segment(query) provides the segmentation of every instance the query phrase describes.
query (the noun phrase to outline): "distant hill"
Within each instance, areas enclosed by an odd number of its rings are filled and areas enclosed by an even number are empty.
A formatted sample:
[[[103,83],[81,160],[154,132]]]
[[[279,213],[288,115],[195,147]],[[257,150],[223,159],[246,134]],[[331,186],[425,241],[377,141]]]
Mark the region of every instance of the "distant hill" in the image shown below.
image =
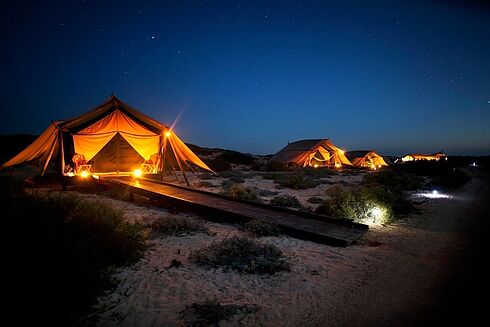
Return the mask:
[[[34,141],[38,137],[37,135],[23,134],[15,134],[11,135],[0,135],[0,164],[5,162],[17,154]]]

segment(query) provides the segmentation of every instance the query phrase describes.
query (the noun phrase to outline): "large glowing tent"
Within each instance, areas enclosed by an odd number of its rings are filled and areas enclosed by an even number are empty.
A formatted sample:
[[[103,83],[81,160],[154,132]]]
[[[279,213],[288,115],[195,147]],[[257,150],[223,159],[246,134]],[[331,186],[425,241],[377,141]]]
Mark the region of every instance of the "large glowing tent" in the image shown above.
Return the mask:
[[[306,140],[301,140],[290,143],[282,149],[269,160],[290,165],[296,165],[302,167],[310,166],[317,167],[322,167],[331,166],[340,167],[343,165],[352,165],[350,161],[344,156],[344,151],[332,144],[332,142],[328,139],[310,139]]]
[[[447,159],[446,155],[442,152],[438,152],[434,154],[408,154],[402,157],[401,160],[402,162],[413,161],[423,160],[432,161],[437,161],[443,159]]]
[[[178,137],[170,128],[132,108],[112,95],[104,103],[92,110],[78,117],[64,121],[53,121],[48,127],[32,144],[1,166],[8,167],[25,162],[38,161],[42,166],[43,175],[51,160],[55,162],[65,176],[96,174],[127,174],[135,172],[150,174],[160,173],[165,169],[179,170],[192,169],[192,165],[211,171],[209,167],[194,154]]]
[[[360,150],[356,151],[350,151],[345,153],[346,156],[354,166],[374,169],[378,169],[384,166],[388,166],[388,165],[382,156],[372,150]]]

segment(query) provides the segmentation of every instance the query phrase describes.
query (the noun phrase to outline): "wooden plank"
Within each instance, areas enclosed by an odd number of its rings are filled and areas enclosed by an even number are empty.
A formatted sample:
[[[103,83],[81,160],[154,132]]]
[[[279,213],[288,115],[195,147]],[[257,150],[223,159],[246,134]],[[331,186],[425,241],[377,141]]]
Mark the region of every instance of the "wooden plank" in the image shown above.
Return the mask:
[[[198,213],[217,214],[244,220],[257,219],[267,221],[278,225],[287,234],[292,236],[335,246],[346,246],[350,244],[363,234],[368,229],[366,225],[349,222],[311,214],[303,213],[288,209],[278,208],[272,206],[224,197],[211,193],[145,179],[136,180],[115,178],[104,178],[110,182],[130,187],[133,192],[142,194],[156,200],[161,200],[170,205],[192,210]]]

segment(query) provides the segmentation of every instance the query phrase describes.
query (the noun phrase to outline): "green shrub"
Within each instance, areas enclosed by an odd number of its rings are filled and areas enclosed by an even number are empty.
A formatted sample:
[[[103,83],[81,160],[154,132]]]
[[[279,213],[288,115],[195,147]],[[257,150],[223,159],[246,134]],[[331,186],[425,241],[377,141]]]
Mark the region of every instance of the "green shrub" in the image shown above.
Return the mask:
[[[202,187],[214,187],[216,186],[212,183],[204,180],[202,180],[199,182],[199,186]]]
[[[258,236],[276,236],[280,235],[280,230],[277,225],[274,224],[266,221],[255,219],[252,220],[246,223],[245,228],[246,230],[255,234]]]
[[[112,287],[113,283],[109,273],[115,267],[133,263],[142,257],[146,248],[147,230],[140,224],[126,222],[123,217],[123,211],[101,202],[84,201],[72,195],[53,192],[49,194],[39,194],[11,193],[8,198],[2,198],[2,214],[5,221],[5,230],[4,241],[11,245],[8,255],[12,258],[5,258],[10,264],[9,281],[17,286],[11,298],[17,297],[21,294],[29,294],[28,299],[24,299],[26,305],[33,309],[39,324],[52,324],[70,325],[82,315],[86,314],[91,306],[102,293]]]
[[[433,177],[432,181],[432,185],[448,189],[458,188],[468,182],[472,178],[457,168],[455,168],[441,176],[437,176]]]
[[[201,173],[199,174],[199,178],[202,180],[208,180],[216,178],[216,175],[211,173],[205,172],[206,173]]]
[[[263,179],[276,181],[281,179],[286,173],[271,172],[269,173],[261,173],[260,175]]]
[[[324,199],[322,198],[313,196],[313,197],[308,198],[307,201],[308,203],[315,204],[320,204],[324,202]]]
[[[159,219],[153,223],[151,227],[153,231],[157,231],[166,235],[181,236],[198,233],[201,232],[208,233],[208,229],[207,229],[202,221],[189,217],[174,216],[169,215]]]
[[[397,215],[409,213],[413,208],[412,204],[406,200],[402,192],[396,192],[380,185],[372,185],[363,187],[354,190],[346,189],[336,186],[330,188],[325,191],[327,197],[322,205],[316,209],[316,213],[338,218],[343,218],[352,219],[355,221],[370,223],[388,223],[393,220]]]
[[[215,326],[219,326],[221,321],[226,320],[238,314],[249,314],[257,312],[257,306],[245,305],[222,305],[216,300],[208,300],[202,303],[194,303],[190,306],[186,306],[186,309],[180,312],[181,320],[180,322],[182,327],[192,327]]]
[[[337,170],[333,170],[328,168],[320,167],[322,168],[316,168],[308,166],[308,167],[303,168],[303,173],[307,176],[315,178],[324,178],[337,174]]]
[[[227,178],[227,179],[222,181],[222,186],[224,189],[228,189],[230,187],[235,184],[240,184],[245,182],[244,176],[241,172],[237,171],[227,171],[219,173],[220,177]]]
[[[128,187],[120,186],[112,186],[107,190],[106,195],[117,200],[128,201],[129,199],[129,189]]]
[[[303,209],[303,206],[297,198],[293,196],[287,195],[280,195],[273,198],[270,203],[275,206],[282,207],[288,207],[292,208]]]
[[[375,172],[371,173],[364,176],[363,180],[363,184],[368,185],[382,185],[392,190],[415,190],[421,188],[423,185],[423,179],[415,175],[401,171],[397,170],[381,170],[383,171]]]
[[[320,183],[308,177],[305,177],[304,174],[300,173],[292,173],[294,174],[289,174],[283,175],[280,179],[276,181],[280,186],[297,190],[302,189],[306,189],[313,188],[319,185]]]
[[[276,161],[268,161],[266,164],[266,170],[270,172],[277,172],[286,171],[288,168],[286,164]]]
[[[237,184],[233,184],[221,194],[227,196],[238,199],[242,199],[243,200],[259,202],[260,200],[257,195],[257,194],[254,189],[243,187]]]
[[[273,245],[261,244],[256,241],[243,237],[234,236],[230,238],[214,243],[207,247],[193,252],[189,255],[189,260],[205,266],[218,267],[233,269],[243,273],[264,274],[273,274],[280,271],[289,271],[289,265],[278,248]]]
[[[231,170],[231,163],[224,158],[220,156],[218,156],[213,159],[209,160],[206,162],[211,169],[216,172]]]
[[[259,196],[267,197],[269,196],[276,195],[280,192],[274,191],[273,191],[265,189],[258,189],[256,190]]]
[[[231,163],[239,165],[239,164],[246,165],[252,165],[255,161],[254,157],[250,155],[242,153],[236,151],[226,150],[226,151],[217,156],[217,158],[220,158]]]

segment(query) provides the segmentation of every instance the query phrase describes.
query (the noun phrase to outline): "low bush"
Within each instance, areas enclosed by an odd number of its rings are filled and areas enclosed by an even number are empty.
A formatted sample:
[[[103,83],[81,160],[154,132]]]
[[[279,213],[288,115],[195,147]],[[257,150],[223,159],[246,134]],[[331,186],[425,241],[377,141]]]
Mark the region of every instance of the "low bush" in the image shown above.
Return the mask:
[[[230,162],[220,156],[218,156],[213,159],[209,160],[206,160],[206,162],[211,169],[216,172],[231,170],[232,167]]]
[[[259,196],[267,197],[270,196],[276,195],[280,192],[274,191],[273,191],[265,189],[258,189],[256,190]]]
[[[320,204],[324,202],[324,199],[322,198],[313,196],[313,197],[308,198],[307,201],[308,203],[315,204]]]
[[[325,178],[330,176],[335,175],[339,172],[338,171],[330,168],[325,168],[323,167],[319,168],[309,167],[309,166],[302,169],[303,173],[307,176],[314,178]]]
[[[214,184],[210,182],[205,180],[201,180],[198,185],[201,187],[215,187],[215,185]]]
[[[106,195],[117,200],[128,201],[129,199],[129,188],[122,186],[110,186],[106,192]]]
[[[220,326],[220,321],[227,320],[236,315],[241,314],[241,315],[254,313],[258,310],[256,306],[248,305],[222,305],[216,300],[208,300],[202,303],[194,303],[190,306],[186,306],[186,309],[180,312],[181,321],[180,322],[182,327],[192,327],[215,326]]]
[[[326,190],[326,198],[323,204],[316,209],[316,213],[338,218],[345,218],[360,222],[369,223],[388,223],[398,216],[404,214],[410,213],[413,209],[413,205],[409,202],[401,191],[392,190],[386,187],[379,185],[368,185],[355,190],[347,189],[343,189],[337,185]]]
[[[250,155],[235,151],[227,150],[216,157],[220,158],[234,164],[240,165],[252,165],[255,161],[254,157]]]
[[[122,211],[104,203],[83,201],[76,196],[58,193],[45,194],[16,192],[6,192],[3,184],[1,194],[7,194],[2,199],[2,215],[4,219],[4,241],[10,245],[6,260],[10,267],[8,281],[15,286],[11,294],[4,294],[14,303],[21,301],[32,310],[38,324],[47,325],[70,325],[82,315],[86,314],[98,296],[114,285],[109,273],[114,267],[130,264],[141,258],[146,248],[147,231],[141,224],[129,223],[124,220]]]
[[[245,182],[244,176],[241,172],[237,171],[227,171],[219,173],[219,177],[228,178],[224,180],[223,179],[222,186],[225,190],[235,184],[240,184]]]
[[[272,223],[266,221],[255,219],[253,219],[245,224],[245,228],[246,230],[255,234],[258,236],[276,236],[280,235],[280,230],[278,226]]]
[[[226,189],[220,194],[227,196],[238,199],[246,200],[249,201],[260,202],[260,199],[259,199],[255,190],[251,188],[243,187],[237,184],[232,184],[231,186]]]
[[[413,174],[404,172],[399,170],[391,169],[393,170],[385,170],[377,172],[373,172],[364,176],[363,181],[363,185],[382,185],[389,188],[391,190],[395,190],[399,191],[404,190],[415,190],[421,188],[423,185],[423,179],[420,177]]]
[[[299,173],[286,174],[276,181],[281,187],[289,188],[297,190],[302,189],[306,189],[313,188],[319,185],[320,183],[310,178],[311,177],[306,177],[303,173]]]
[[[279,172],[288,170],[288,168],[286,164],[276,161],[268,161],[266,164],[266,170],[270,172]]]
[[[218,268],[233,269],[242,273],[261,274],[272,274],[282,271],[289,271],[289,265],[283,256],[281,251],[274,245],[261,244],[256,241],[243,237],[234,236],[230,238],[214,243],[205,248],[192,252],[189,257],[190,261],[203,265]]]
[[[260,175],[263,179],[276,181],[281,179],[286,173],[272,172],[268,172],[270,173],[261,173]]]
[[[455,168],[441,176],[436,176],[432,178],[432,185],[437,186],[443,188],[450,189],[457,188],[467,183],[472,178],[457,168]]]
[[[194,218],[178,216],[169,215],[155,221],[151,226],[152,230],[167,235],[178,236],[182,236],[191,234],[195,234],[201,232],[208,233],[208,230],[205,226],[203,222]]]
[[[270,203],[275,206],[292,208],[303,209],[303,206],[297,198],[293,196],[287,195],[280,195],[273,198]]]
[[[448,160],[430,161],[422,160],[411,162],[406,162],[395,167],[397,172],[406,172],[420,176],[425,176],[432,179],[432,185],[447,188],[456,188],[461,186],[468,182],[471,178],[465,173],[458,169],[458,160],[454,161],[450,159]]]
[[[216,178],[216,175],[211,173],[205,172],[206,173],[201,173],[199,174],[199,178],[202,180],[208,180]]]

